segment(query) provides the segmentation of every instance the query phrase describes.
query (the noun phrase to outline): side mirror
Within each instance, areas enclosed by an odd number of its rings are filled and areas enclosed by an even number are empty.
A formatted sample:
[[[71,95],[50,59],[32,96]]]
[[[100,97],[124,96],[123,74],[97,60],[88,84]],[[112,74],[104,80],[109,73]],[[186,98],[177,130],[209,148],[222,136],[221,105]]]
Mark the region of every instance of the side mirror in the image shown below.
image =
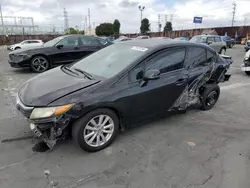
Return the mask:
[[[207,44],[209,45],[213,43],[212,41],[208,41]]]
[[[153,69],[146,71],[146,72],[143,79],[147,81],[148,80],[155,80],[159,78],[160,78],[160,71],[157,69]]]
[[[63,44],[60,44],[56,46],[58,49],[62,48],[63,46]]]

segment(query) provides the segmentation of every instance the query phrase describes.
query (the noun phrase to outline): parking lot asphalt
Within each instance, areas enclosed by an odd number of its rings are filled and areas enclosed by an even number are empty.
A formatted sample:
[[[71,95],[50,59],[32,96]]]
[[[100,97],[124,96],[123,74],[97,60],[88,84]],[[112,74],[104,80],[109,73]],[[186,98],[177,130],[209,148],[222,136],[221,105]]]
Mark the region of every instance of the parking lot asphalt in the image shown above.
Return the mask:
[[[36,141],[28,136],[31,136],[28,122],[15,110],[14,101],[17,89],[23,82],[35,75],[28,70],[13,69],[8,64],[8,52],[0,48],[0,141],[7,140],[8,142],[0,143],[0,188],[42,188],[51,186],[69,188],[152,188],[249,188],[250,182],[250,102],[249,98],[250,88],[250,78],[239,70],[245,53],[242,46],[236,46],[232,49],[228,49],[227,54],[233,57],[234,63],[229,71],[232,75],[230,82],[221,84],[221,96],[215,107],[211,111],[190,110],[186,114],[176,115],[156,121],[122,132],[111,146],[104,150],[96,153],[86,153],[73,144],[71,140],[63,141],[52,151],[41,153],[34,153],[31,148]],[[44,170],[50,170],[49,178],[45,177]]]

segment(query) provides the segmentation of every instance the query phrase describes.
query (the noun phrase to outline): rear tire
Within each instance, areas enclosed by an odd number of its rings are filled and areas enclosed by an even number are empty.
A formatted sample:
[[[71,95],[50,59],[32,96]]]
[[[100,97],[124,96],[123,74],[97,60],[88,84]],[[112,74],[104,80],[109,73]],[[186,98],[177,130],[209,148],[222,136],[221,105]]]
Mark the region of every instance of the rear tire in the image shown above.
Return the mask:
[[[201,95],[201,110],[205,110],[204,111],[212,109],[215,105],[218,100],[220,93],[220,86],[219,88],[218,84],[210,84],[212,85],[207,85],[205,86],[203,91]]]
[[[225,55],[226,53],[226,48],[224,47],[222,48],[221,49],[219,53],[220,54]]]
[[[72,126],[72,137],[75,142],[79,146],[84,150],[90,152],[96,152],[101,150],[107,147],[113,142],[117,135],[119,130],[119,121],[118,117],[115,112],[109,109],[105,108],[101,108],[90,112],[76,121]],[[106,118],[109,120],[105,123]],[[103,118],[100,117],[103,116]]]
[[[249,77],[250,75],[250,71],[245,71],[245,75],[246,73]]]
[[[231,44],[230,43],[229,48],[232,48],[233,46],[233,44]]]

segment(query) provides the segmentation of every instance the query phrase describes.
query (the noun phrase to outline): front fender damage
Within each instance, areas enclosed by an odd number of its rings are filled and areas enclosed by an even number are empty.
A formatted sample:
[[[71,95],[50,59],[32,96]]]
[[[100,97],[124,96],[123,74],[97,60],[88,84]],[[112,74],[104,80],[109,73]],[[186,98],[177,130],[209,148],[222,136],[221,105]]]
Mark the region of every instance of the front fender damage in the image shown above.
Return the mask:
[[[35,135],[47,145],[49,149],[53,149],[53,148],[56,144],[58,140],[65,140],[68,136],[69,131],[66,131],[72,118],[70,115],[65,114],[58,117],[48,120],[31,121],[30,128]]]

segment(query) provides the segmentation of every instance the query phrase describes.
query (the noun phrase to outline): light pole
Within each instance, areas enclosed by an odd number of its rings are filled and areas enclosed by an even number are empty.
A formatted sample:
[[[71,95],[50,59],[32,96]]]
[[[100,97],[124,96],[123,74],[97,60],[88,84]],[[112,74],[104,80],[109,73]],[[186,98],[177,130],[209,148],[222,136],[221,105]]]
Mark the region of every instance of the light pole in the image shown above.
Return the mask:
[[[142,20],[142,12],[144,11],[145,7],[146,6],[141,6],[140,4],[138,7],[141,13],[141,22]]]

